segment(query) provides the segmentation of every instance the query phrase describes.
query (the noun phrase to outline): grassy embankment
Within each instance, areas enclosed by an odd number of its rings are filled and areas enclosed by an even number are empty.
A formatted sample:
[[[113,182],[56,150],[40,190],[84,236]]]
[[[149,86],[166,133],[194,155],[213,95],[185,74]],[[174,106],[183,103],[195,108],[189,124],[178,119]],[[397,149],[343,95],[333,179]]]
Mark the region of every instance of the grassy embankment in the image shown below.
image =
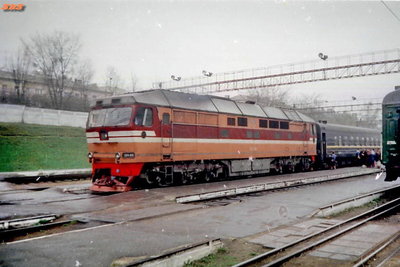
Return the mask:
[[[85,130],[81,128],[38,125],[13,123],[0,123],[0,172],[37,170],[56,169],[89,168],[90,166],[86,158],[87,152],[87,146],[85,136]]]

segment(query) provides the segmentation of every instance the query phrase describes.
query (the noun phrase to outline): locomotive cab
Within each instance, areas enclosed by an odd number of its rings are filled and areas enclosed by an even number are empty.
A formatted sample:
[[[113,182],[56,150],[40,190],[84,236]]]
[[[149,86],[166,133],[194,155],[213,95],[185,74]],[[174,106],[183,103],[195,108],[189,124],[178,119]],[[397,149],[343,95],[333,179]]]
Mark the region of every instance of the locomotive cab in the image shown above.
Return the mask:
[[[160,126],[160,122],[156,119],[157,115],[157,109],[151,106],[137,104],[132,105],[98,105],[89,114],[86,132],[89,151],[88,156],[89,160],[92,165],[92,185],[91,190],[96,192],[107,191],[128,191],[132,189],[131,185],[135,177],[139,176],[144,164],[143,158],[153,153],[158,149],[151,140],[159,130]],[[146,145],[138,145],[138,143],[146,143]]]

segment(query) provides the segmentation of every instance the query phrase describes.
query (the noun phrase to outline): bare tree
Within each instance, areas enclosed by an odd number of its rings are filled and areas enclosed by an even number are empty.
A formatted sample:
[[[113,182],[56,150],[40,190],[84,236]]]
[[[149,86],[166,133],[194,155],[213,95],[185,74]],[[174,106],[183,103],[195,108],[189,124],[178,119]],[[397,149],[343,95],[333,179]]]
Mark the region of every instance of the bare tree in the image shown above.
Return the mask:
[[[105,80],[106,87],[106,91],[112,94],[112,95],[116,95],[118,91],[118,89],[122,87],[123,85],[122,79],[121,78],[116,70],[113,66],[108,66],[107,70],[106,71],[106,82]]]
[[[381,118],[379,110],[375,108],[374,107],[372,102],[368,102],[370,103],[365,104],[365,110],[360,114],[359,119],[357,125],[358,126],[369,128],[376,128],[380,129],[382,124],[380,120]]]
[[[131,71],[131,86],[130,90],[133,92],[135,92],[137,88],[137,83],[138,79],[137,79],[136,75],[134,75]]]
[[[249,93],[246,98],[257,103],[262,106],[286,107],[289,105],[289,90],[278,87],[269,87],[271,88],[266,88],[254,90]]]
[[[292,104],[293,108],[297,109],[301,109],[305,110],[310,109],[314,109],[323,105],[327,101],[319,94],[314,94],[316,93],[308,95],[309,94],[303,94],[299,96],[298,97],[297,95]]]
[[[94,73],[93,67],[92,66],[91,61],[87,60],[80,62],[77,68],[77,72],[75,77],[76,77],[72,83],[72,88],[71,92],[78,92],[80,95],[83,110],[87,110],[89,106],[88,99],[88,91],[90,87],[90,83],[93,77]]]
[[[29,73],[30,73],[32,64],[31,63],[31,58],[28,53],[26,49],[19,48],[14,56],[10,56],[7,61],[6,70],[10,72],[13,78],[15,86],[15,92],[19,103],[25,103],[26,90],[26,86]]]
[[[71,86],[71,80],[75,80],[79,56],[78,55],[81,45],[79,36],[65,32],[57,31],[51,34],[37,34],[34,36],[27,40],[22,40],[24,47],[32,59],[33,64],[39,71],[43,77],[47,86],[51,102],[54,108],[60,109],[63,108],[63,102],[66,92],[66,88]]]
[[[293,103],[293,107],[299,111],[311,117],[317,121],[326,121],[330,123],[373,128],[379,127],[379,111],[375,108],[374,108],[372,103],[365,104],[365,110],[361,111],[353,110],[346,110],[340,109],[340,106],[336,107],[331,105],[329,106],[326,105],[327,101],[317,94],[311,95],[304,95],[297,98],[295,103]]]

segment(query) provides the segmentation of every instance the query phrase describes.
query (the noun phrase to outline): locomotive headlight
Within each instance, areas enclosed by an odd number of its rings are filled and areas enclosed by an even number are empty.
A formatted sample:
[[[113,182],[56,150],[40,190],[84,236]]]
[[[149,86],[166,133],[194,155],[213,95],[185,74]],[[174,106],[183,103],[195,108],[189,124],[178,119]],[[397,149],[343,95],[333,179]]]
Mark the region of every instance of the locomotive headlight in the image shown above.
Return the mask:
[[[91,152],[90,151],[87,155],[88,158],[91,159],[93,158],[93,153]]]
[[[115,152],[115,157],[118,161],[121,157],[121,154],[118,152],[116,154]]]
[[[131,152],[126,152],[128,153],[123,153],[122,156],[124,158],[135,158],[135,153]]]

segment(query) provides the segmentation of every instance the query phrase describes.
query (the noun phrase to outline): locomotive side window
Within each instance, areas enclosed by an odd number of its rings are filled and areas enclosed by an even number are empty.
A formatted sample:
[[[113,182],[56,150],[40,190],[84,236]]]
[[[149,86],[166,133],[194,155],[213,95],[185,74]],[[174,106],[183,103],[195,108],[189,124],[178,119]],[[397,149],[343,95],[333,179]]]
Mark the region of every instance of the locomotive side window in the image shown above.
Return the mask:
[[[170,114],[168,113],[163,113],[162,122],[164,124],[169,124],[170,122]]]
[[[279,127],[279,121],[270,120],[269,123],[269,128],[273,128],[278,129]]]
[[[238,126],[247,126],[247,118],[242,117],[238,117]]]
[[[281,121],[280,122],[280,129],[289,129],[289,122]]]
[[[236,125],[235,118],[229,118],[228,116],[227,121],[227,125],[231,126],[235,126]]]
[[[148,108],[140,107],[137,112],[135,118],[135,125],[142,126],[152,126],[153,118],[153,113],[151,108]]]
[[[262,128],[268,128],[268,120],[266,120],[260,119],[259,122],[259,127]]]

